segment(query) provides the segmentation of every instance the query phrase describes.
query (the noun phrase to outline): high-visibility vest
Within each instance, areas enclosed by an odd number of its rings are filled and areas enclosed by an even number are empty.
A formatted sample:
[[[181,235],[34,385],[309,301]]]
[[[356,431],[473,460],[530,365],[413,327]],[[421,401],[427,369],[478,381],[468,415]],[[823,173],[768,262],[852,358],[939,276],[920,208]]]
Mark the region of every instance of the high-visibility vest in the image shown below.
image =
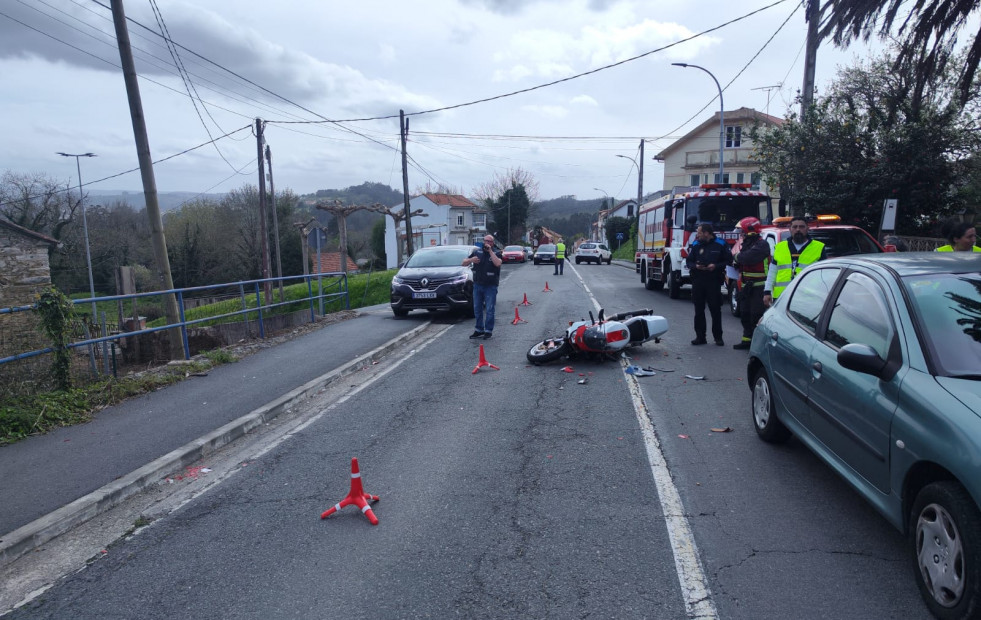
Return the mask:
[[[556,246],[556,260],[563,260],[565,257],[565,253],[566,247],[564,243],[559,242]]]
[[[796,274],[797,270],[806,267],[820,258],[824,247],[824,243],[812,239],[805,246],[800,254],[795,260],[790,248],[790,241],[783,241],[777,244],[774,251],[774,261],[777,266],[777,272],[771,296],[776,300]]]
[[[954,252],[952,245],[946,245],[939,247],[934,251],[941,252]],[[981,252],[981,247],[977,246],[973,246],[973,252]]]

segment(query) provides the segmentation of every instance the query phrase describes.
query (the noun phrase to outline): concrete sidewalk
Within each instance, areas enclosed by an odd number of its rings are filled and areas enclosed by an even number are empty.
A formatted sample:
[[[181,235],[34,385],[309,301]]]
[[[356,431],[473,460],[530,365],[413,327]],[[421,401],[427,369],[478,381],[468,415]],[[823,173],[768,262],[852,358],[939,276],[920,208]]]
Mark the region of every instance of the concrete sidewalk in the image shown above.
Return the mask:
[[[213,450],[232,441],[327,384],[370,363],[429,326],[428,317],[418,315],[395,321],[387,304],[361,309],[355,318],[336,322],[278,345],[261,350],[237,362],[216,367],[202,377],[194,377],[98,412],[90,423],[62,428],[0,448],[0,533],[0,566],[118,503]]]

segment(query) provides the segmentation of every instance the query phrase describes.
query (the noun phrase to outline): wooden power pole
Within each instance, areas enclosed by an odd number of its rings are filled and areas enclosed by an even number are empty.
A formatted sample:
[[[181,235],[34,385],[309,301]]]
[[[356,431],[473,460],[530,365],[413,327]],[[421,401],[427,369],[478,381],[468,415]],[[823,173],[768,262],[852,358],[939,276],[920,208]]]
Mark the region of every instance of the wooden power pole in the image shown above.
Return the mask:
[[[805,117],[813,103],[816,66],[816,56],[820,40],[818,32],[820,17],[820,0],[806,0],[806,19],[808,27],[806,36],[804,70],[804,76],[801,97],[801,116]]]
[[[404,200],[404,216],[406,228],[406,252],[410,257],[413,252],[413,240],[411,222],[408,185],[407,162],[406,144],[409,127],[409,119],[405,118],[404,111],[400,110],[401,157],[402,163],[403,190]],[[396,244],[398,245],[397,231],[396,227]]]
[[[278,223],[278,217],[273,179],[272,159],[270,146],[266,144],[265,155],[268,166],[268,171],[270,190],[270,199],[273,222],[273,229],[274,247],[276,258],[276,267],[278,282],[280,301],[285,301],[283,287],[280,243],[280,239]]]
[[[270,261],[268,247],[267,221],[265,185],[265,168],[263,154],[263,124],[260,118],[256,118],[255,130],[257,141],[259,180],[258,178],[259,190],[260,240],[260,245],[262,257],[261,274],[263,280],[270,278]],[[268,281],[263,281],[263,288],[267,305],[272,303],[272,284]]]
[[[139,88],[122,0],[110,0],[111,8],[133,127],[148,217],[151,230],[152,245],[160,282],[164,290],[174,289],[163,224],[159,204],[151,155]],[[175,325],[180,321],[176,297],[173,293],[164,296],[165,310],[168,323]],[[170,357],[175,360],[179,352],[183,352],[183,343],[180,328],[167,329],[170,348]]]

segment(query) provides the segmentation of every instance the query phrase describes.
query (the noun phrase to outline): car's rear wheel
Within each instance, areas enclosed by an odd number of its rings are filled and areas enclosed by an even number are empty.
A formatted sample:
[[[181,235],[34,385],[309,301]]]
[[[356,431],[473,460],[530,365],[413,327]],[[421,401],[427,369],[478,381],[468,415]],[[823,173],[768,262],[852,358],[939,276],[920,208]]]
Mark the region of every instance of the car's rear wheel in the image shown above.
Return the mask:
[[[581,264],[581,260],[578,256],[575,260],[575,262],[577,265]]]
[[[553,361],[558,359],[567,354],[572,349],[564,337],[560,337],[542,341],[531,347],[527,354],[527,359],[532,363],[536,365]]]
[[[606,262],[607,262],[607,265],[610,265],[612,262],[612,256],[608,258]]]
[[[916,496],[910,516],[910,532],[916,580],[922,596],[935,617],[943,619],[959,619],[976,618],[981,610],[981,514],[976,503],[963,487],[955,481],[943,481],[926,485]]]
[[[774,397],[770,380],[766,368],[760,368],[754,379],[752,391],[752,406],[754,426],[759,437],[763,440],[770,443],[781,443],[787,441],[792,436],[790,432],[776,416]]]

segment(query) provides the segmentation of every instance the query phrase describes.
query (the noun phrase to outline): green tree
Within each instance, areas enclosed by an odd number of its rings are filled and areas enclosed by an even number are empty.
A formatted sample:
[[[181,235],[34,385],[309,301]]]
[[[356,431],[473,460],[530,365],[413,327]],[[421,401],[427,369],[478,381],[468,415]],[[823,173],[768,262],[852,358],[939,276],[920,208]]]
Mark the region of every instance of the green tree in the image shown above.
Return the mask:
[[[631,227],[635,221],[633,218],[617,217],[610,217],[605,222],[605,228],[606,240],[610,249],[615,251],[622,243],[617,241],[617,233],[622,233],[624,242],[630,238]]]
[[[507,188],[498,199],[485,203],[490,215],[488,229],[496,235],[499,241],[506,243],[515,243],[523,236],[530,208],[530,202],[524,186],[519,184]]]
[[[781,126],[767,129],[757,128],[752,131],[761,171],[769,185],[780,188],[781,196],[788,201],[794,214],[834,213],[875,233],[885,198],[898,199],[897,230],[905,234],[928,234],[932,221],[962,206],[957,189],[964,181],[962,171],[969,155],[979,147],[976,106],[962,108],[955,97],[956,80],[948,71],[937,76],[918,105],[907,96],[915,77],[905,72],[894,73],[892,60],[884,55],[863,65],[842,69],[826,96],[819,97],[803,119],[793,113]]]
[[[385,247],[385,238],[386,222],[384,218],[377,220],[372,228],[370,244],[373,255],[373,261],[376,267],[382,269],[387,265],[387,261]]]

